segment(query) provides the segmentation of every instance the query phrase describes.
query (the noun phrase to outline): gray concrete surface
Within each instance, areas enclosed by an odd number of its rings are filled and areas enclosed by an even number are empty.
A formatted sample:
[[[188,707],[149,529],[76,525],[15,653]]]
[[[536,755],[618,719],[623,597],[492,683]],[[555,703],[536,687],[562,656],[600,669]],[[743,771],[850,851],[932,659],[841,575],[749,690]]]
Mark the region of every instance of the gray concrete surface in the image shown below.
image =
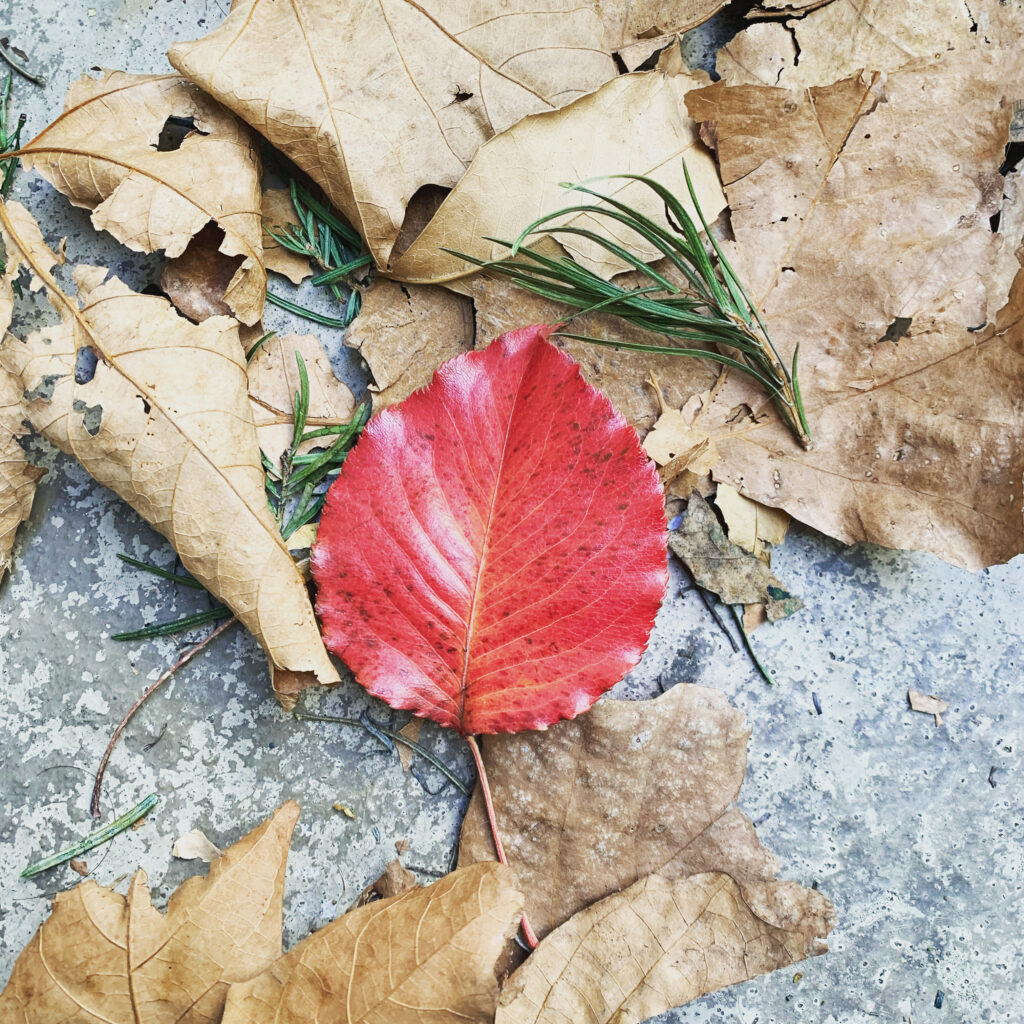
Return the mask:
[[[617,696],[653,696],[659,685],[688,680],[722,688],[751,718],[750,769],[741,802],[792,878],[818,886],[837,903],[838,923],[828,955],[665,1014],[661,1024],[708,1022],[850,1024],[1021,1021],[1024,1017],[1024,943],[1019,925],[1024,874],[1021,675],[1024,560],[972,576],[930,558],[863,547],[847,549],[799,528],[777,555],[777,572],[808,604],[794,619],[756,633],[755,643],[779,682],[770,688],[726,642],[694,594],[676,594],[665,605],[648,655]],[[147,869],[159,903],[197,866],[170,859],[172,840],[198,825],[219,845],[230,843],[289,796],[304,806],[288,871],[286,945],[336,916],[393,855],[395,840],[409,839],[408,863],[426,879],[448,868],[464,803],[438,773],[421,765],[415,778],[363,731],[290,720],[269,696],[262,657],[249,637],[235,631],[178,676],[141,711],[111,761],[105,807],[124,809],[152,791],[163,799],[147,824],[86,857],[98,881],[122,887],[137,864]],[[202,607],[204,599],[135,573],[115,558],[118,551],[172,565],[169,546],[73,462],[36,444],[33,450],[50,470],[18,548],[15,574],[0,593],[0,981],[47,911],[51,893],[79,881],[67,867],[25,883],[19,869],[87,831],[91,776],[115,720],[184,645],[180,638],[124,646],[109,639],[114,632]],[[28,52],[49,81],[44,90],[17,82],[18,104],[34,133],[59,111],[68,82],[96,64],[148,72],[162,70],[168,43],[200,34],[224,15],[227,0],[35,0],[30,4],[2,0],[0,32]],[[54,236],[68,235],[70,259],[107,263],[137,288],[158,277],[159,261],[127,255],[40,180],[22,174],[16,190]],[[327,714],[372,714],[397,726],[404,720],[349,684],[307,703]],[[942,727],[906,708],[907,687],[940,694],[952,703]],[[428,724],[422,738],[469,780],[471,767],[459,741]],[[340,370],[358,377],[334,332],[322,331]],[[352,822],[330,808],[337,800],[356,810]],[[29,307],[18,327],[32,326],[43,312]],[[288,327],[286,315],[268,309],[271,327]]]

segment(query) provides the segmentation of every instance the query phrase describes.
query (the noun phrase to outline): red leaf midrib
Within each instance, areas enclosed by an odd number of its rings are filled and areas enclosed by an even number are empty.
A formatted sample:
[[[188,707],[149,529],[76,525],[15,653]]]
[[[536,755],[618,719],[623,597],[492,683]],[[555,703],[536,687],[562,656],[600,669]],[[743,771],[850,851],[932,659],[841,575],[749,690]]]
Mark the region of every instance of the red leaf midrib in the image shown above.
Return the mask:
[[[515,395],[509,415],[498,466],[488,504],[487,520],[482,537],[480,558],[477,566],[467,618],[462,674],[458,699],[458,721],[461,729],[465,722],[465,707],[469,684],[472,642],[474,634],[481,590],[490,542],[491,530],[505,466],[505,460],[508,444],[523,388],[523,382],[535,361],[537,349],[534,347],[517,383]]]

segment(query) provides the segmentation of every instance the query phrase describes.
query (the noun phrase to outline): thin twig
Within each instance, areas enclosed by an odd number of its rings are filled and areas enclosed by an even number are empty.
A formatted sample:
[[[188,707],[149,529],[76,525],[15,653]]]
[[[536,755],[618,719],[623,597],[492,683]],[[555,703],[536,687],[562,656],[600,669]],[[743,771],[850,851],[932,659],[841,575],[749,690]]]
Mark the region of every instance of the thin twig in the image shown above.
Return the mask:
[[[498,859],[501,864],[509,866],[504,850],[499,833],[487,775],[479,747],[474,736],[470,735],[465,738],[472,753],[476,765],[478,778]],[[536,949],[539,943],[525,913],[521,917],[521,925],[525,941],[531,950]]]
[[[759,672],[769,685],[775,685],[775,681],[772,676],[759,658],[752,644],[750,637],[743,624],[742,615],[735,606],[730,606],[730,608],[736,621],[747,651]]]
[[[355,719],[336,716],[318,715],[299,712],[295,712],[293,717],[307,721],[327,722],[351,726],[360,727],[383,742],[382,737],[404,745],[418,754],[443,774],[466,796],[470,796],[470,790],[462,780],[435,755],[417,742],[401,734],[377,723],[372,723],[372,728],[365,722]]]
[[[46,84],[45,79],[30,72],[13,58],[10,54],[6,46],[0,44],[0,56],[12,69],[32,83],[41,86]]]
[[[236,618],[230,618],[221,624],[204,639],[184,652],[178,660],[145,690],[135,703],[130,707],[115,729],[109,741],[98,768],[95,778],[90,805],[90,810],[94,819],[100,817],[100,803],[102,786],[106,767],[119,738],[134,715],[151,695],[193,658],[236,622]]]
[[[64,863],[108,841],[121,832],[133,825],[151,811],[160,799],[156,794],[151,794],[134,807],[107,825],[91,833],[69,848],[26,867],[21,873],[21,877],[26,879]]]

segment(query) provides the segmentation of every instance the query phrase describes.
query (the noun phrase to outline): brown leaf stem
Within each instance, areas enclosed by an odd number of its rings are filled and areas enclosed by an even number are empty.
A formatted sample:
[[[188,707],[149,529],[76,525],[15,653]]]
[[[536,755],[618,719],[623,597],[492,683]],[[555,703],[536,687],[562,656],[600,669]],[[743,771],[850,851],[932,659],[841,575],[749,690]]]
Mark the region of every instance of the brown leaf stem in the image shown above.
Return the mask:
[[[474,736],[470,735],[465,737],[473,756],[489,822],[492,837],[499,862],[504,865],[509,866],[504,850],[499,833],[487,776],[479,746]],[[526,915],[522,914],[521,923],[524,939],[531,950],[536,949],[539,943]]]
[[[220,624],[201,641],[185,651],[175,663],[146,688],[138,699],[127,711],[113,732],[100,762],[95,778],[90,807],[92,818],[100,817],[100,803],[102,786],[107,765],[119,738],[134,715],[151,695],[194,657],[238,620],[234,618],[229,618]]]

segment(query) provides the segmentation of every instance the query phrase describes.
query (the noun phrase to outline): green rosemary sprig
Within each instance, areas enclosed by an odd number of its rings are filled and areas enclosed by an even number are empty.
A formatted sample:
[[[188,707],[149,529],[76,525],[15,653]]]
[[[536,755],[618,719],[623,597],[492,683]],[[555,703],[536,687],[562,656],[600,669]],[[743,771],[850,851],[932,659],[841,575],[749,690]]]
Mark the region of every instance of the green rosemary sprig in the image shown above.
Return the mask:
[[[624,202],[580,184],[562,186],[595,198],[595,202],[570,206],[534,220],[512,242],[488,238],[509,249],[509,256],[500,260],[484,260],[451,250],[445,250],[475,265],[505,275],[521,287],[585,313],[599,309],[649,332],[706,346],[694,348],[628,342],[563,332],[562,336],[620,349],[709,359],[742,372],[763,386],[791,431],[806,448],[812,442],[797,378],[797,352],[788,368],[775,349],[762,318],[710,230],[684,164],[688,192],[700,222],[699,228],[677,197],[661,184],[643,175],[622,174],[608,177],[638,181],[654,191],[664,204],[669,231]],[[534,234],[578,236],[595,243],[630,266],[644,281],[639,287],[625,288],[605,280],[567,256],[556,259],[524,247],[525,239]],[[653,245],[687,283],[682,288],[607,236],[589,228],[554,222],[585,213],[621,224]],[[710,254],[701,238],[702,229],[711,245]]]
[[[322,269],[310,282],[317,287],[327,287],[344,310],[342,318],[328,317],[310,310],[273,293],[267,292],[267,300],[273,304],[326,326],[347,327],[359,312],[361,300],[360,287],[366,282],[355,277],[356,272],[370,266],[374,260],[370,254],[362,252],[362,241],[357,233],[304,187],[292,180],[290,184],[290,195],[298,222],[266,228],[267,233],[282,246],[292,252],[307,256]]]
[[[296,352],[300,386],[293,399],[293,441],[282,457],[279,468],[261,451],[268,502],[285,540],[317,517],[322,509],[331,477],[338,472],[369,416],[369,403],[361,403],[348,423],[307,428],[310,394],[308,374],[302,355]],[[138,629],[114,634],[111,639],[121,641],[143,640],[172,635],[232,617],[230,609],[218,602],[208,609],[165,622],[151,624]],[[206,589],[190,575],[177,574],[120,553],[120,559],[134,568],[194,589]],[[248,362],[275,333],[269,332],[259,338],[245,354]],[[321,438],[326,446],[319,446],[300,454],[300,447]]]

